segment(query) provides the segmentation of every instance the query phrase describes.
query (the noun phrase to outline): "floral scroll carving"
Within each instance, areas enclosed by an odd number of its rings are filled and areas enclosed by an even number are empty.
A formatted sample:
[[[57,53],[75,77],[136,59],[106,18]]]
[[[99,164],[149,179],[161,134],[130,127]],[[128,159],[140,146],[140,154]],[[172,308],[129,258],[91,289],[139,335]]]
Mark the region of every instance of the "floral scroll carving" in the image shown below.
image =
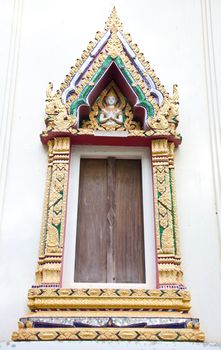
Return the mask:
[[[49,151],[48,172],[47,177],[43,221],[40,242],[39,259],[36,274],[36,281],[37,285],[43,285],[47,283],[53,284],[60,284],[62,256],[63,252],[65,217],[67,192],[68,174],[70,155],[70,138],[60,137],[49,142],[49,146],[48,153]]]
[[[152,159],[153,173],[154,195],[155,217],[156,236],[157,248],[157,253],[159,276],[159,282],[161,286],[183,286],[183,278],[182,280],[183,273],[181,269],[181,264],[179,248],[179,238],[176,214],[176,204],[174,190],[175,192],[174,175],[174,166],[173,162],[174,150],[174,144],[165,139],[152,140]]]

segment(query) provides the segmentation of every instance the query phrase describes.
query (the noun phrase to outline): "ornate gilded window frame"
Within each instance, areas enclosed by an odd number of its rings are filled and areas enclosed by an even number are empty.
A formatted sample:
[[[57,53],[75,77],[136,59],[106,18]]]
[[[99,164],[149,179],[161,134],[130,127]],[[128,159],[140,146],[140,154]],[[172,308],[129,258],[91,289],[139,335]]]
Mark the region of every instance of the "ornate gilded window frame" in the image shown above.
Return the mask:
[[[157,287],[164,288],[184,288],[183,283],[183,273],[181,269],[181,264],[175,195],[174,154],[174,144],[165,139],[156,139],[151,141],[151,151],[153,179],[154,213],[157,254]],[[57,137],[53,141],[49,141],[48,148],[48,171],[46,185],[46,189],[43,221],[40,241],[40,245],[38,267],[36,273],[36,285],[41,287],[50,285],[56,287],[61,287],[62,283],[62,264],[64,241],[65,225],[67,202],[67,195],[69,172],[69,166],[71,155],[71,143],[69,137]]]
[[[48,146],[48,166],[39,253],[35,284],[28,292],[28,303],[31,313],[19,320],[19,330],[12,335],[12,340],[163,340],[186,341],[204,341],[204,334],[199,328],[199,320],[190,316],[190,294],[184,285],[181,264],[178,223],[177,218],[174,162],[175,150],[181,142],[181,137],[177,132],[179,103],[177,85],[174,85],[172,97],[168,94],[138,48],[129,35],[125,32],[114,8],[105,26],[104,33],[98,32],[94,42],[90,42],[87,48],[66,77],[59,90],[54,93],[52,83],[48,85],[46,104],[46,129],[41,135],[41,141]],[[71,152],[71,146],[76,144],[118,145],[150,147],[152,164],[154,212],[157,262],[157,288],[152,290],[139,288],[138,289],[62,288],[62,268],[65,238],[65,230],[67,206],[67,197]],[[140,129],[134,128],[133,123],[124,127],[121,131],[116,130],[112,131],[105,130],[100,133],[97,123],[82,125],[79,110],[84,106],[90,107],[89,100],[90,95],[107,73],[111,65],[115,65],[137,99],[137,105],[145,110],[145,118]],[[69,319],[74,322],[80,318],[93,327],[65,327],[61,325]],[[124,327],[122,321],[126,319],[129,324],[143,319],[147,327]],[[109,317],[105,327],[94,326],[98,320],[105,320]],[[159,328],[154,324],[156,318],[161,325],[166,322],[167,327]],[[116,322],[121,325],[116,327]]]

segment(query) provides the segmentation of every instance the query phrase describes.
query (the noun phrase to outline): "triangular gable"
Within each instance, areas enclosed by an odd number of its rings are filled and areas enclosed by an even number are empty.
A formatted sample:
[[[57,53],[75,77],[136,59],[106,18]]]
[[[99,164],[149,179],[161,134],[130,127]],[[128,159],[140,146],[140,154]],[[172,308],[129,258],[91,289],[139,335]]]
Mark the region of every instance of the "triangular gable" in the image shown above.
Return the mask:
[[[86,85],[97,80],[95,75],[100,70],[104,73],[105,71],[112,62],[115,62],[121,71],[127,74],[130,85],[135,88],[139,86],[144,94],[143,100],[145,97],[156,109],[163,104],[164,95],[168,95],[160,82],[159,78],[157,78],[148,61],[146,61],[144,55],[140,51],[137,45],[133,43],[130,34],[124,34],[122,24],[119,19],[115,7],[114,7],[110,16],[105,26],[105,32],[103,33],[98,32],[94,43],[90,42],[86,51],[84,51],[81,60],[77,60],[76,64],[71,70],[70,74],[66,77],[65,82],[61,84],[62,97],[63,103],[67,103],[70,104],[78,98]]]
[[[59,131],[62,131],[63,125],[65,131],[72,131],[73,134],[80,127],[79,114],[79,107],[83,105],[89,105],[88,98],[99,82],[106,75],[112,64],[118,69],[136,97],[136,101],[135,106],[139,106],[145,109],[145,120],[143,124],[143,132],[138,134],[147,137],[160,135],[171,136],[176,139],[180,139],[176,132],[178,112],[178,97],[177,86],[174,84],[174,94],[171,98],[150,66],[136,44],[132,40],[130,34],[125,34],[120,20],[114,7],[111,14],[106,23],[104,33],[97,32],[94,42],[90,42],[87,48],[76,62],[62,84],[59,91],[53,96],[52,93],[52,86],[50,86],[51,91],[47,96],[48,110],[51,111],[50,102],[65,106],[67,113],[65,119],[67,123],[60,122]],[[56,117],[46,111],[48,120],[52,119],[56,121]],[[51,122],[48,131],[51,132],[56,129]],[[82,134],[82,129],[78,131]],[[64,108],[63,110],[63,119],[64,117]],[[64,125],[67,124],[68,128]]]

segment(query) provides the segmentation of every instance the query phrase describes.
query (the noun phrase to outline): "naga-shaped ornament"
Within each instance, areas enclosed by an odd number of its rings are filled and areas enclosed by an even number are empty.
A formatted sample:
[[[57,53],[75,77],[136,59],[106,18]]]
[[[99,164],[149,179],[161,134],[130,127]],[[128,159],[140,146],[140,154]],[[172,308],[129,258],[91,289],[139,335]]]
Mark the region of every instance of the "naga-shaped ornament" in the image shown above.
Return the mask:
[[[46,117],[45,115],[46,133],[47,133],[51,131],[71,131],[73,134],[75,130],[76,118],[68,114],[66,106],[63,103],[61,99],[61,94],[59,90],[58,90],[53,95],[53,84],[50,82],[48,85],[46,92],[46,105],[45,109]]]
[[[176,83],[174,86],[173,84],[173,95],[171,98],[168,94],[168,96],[164,96],[164,102],[162,106],[161,106],[154,117],[148,119],[148,124],[151,130],[147,131],[146,135],[150,136],[155,135],[162,135],[166,133],[174,136],[178,136],[176,130],[179,121],[178,117],[179,113],[178,106],[179,104],[178,99],[179,101],[179,96],[178,91]]]

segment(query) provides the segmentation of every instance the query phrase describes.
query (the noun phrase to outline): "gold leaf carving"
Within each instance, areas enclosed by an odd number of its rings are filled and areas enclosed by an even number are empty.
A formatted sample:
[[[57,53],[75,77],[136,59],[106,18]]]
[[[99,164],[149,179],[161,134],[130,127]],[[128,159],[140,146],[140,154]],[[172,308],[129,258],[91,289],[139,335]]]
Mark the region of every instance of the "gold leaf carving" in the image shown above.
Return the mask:
[[[178,117],[179,113],[178,107],[179,103],[178,101],[179,97],[177,85],[173,85],[173,97],[167,96],[164,97],[164,102],[163,104],[156,113],[153,118],[149,118],[148,120],[148,124],[151,130],[147,131],[146,134],[147,136],[158,135],[168,134],[172,135],[176,137],[178,136],[176,130],[179,121]]]
[[[47,283],[60,283],[61,261],[63,246],[63,242],[65,222],[65,216],[67,193],[68,172],[69,164],[68,166],[70,155],[70,138],[57,137],[52,143],[50,140],[49,155],[49,166],[50,172],[48,172],[47,185],[47,201],[45,201],[44,216],[43,220],[44,222],[44,234],[41,235],[40,252],[38,265],[36,273],[36,284]]]
[[[133,120],[133,114],[131,106],[130,106],[116,84],[112,81],[102,92],[92,107],[92,109],[89,115],[89,121],[83,121],[82,129],[103,130],[111,131],[118,130],[134,131],[134,133],[137,137],[136,131],[141,131],[139,123]],[[115,100],[114,105],[110,105],[108,101],[111,98]],[[145,132],[143,130],[142,134]]]
[[[134,340],[157,341],[170,341],[174,340],[179,341],[185,341],[202,342],[205,340],[205,336],[203,332],[197,329],[162,329],[129,328],[95,328],[91,329],[79,328],[56,328],[49,330],[42,328],[30,328],[28,329],[20,330],[17,332],[13,332],[12,337],[12,341],[26,341],[41,340],[48,341],[54,340],[58,341],[69,340],[92,340],[101,341],[110,340],[114,341],[118,340],[125,340],[129,341]]]
[[[123,29],[122,23],[121,22],[117,14],[117,12],[115,6],[114,6],[110,15],[108,19],[105,24],[105,29],[106,31],[110,30],[112,32],[122,31]]]
[[[53,84],[49,83],[46,93],[47,98],[46,99],[46,106],[45,110],[46,114],[45,121],[46,125],[46,129],[45,133],[47,133],[51,131],[69,131],[74,128],[76,123],[76,119],[72,115],[68,115],[67,109],[66,107],[62,102],[61,98],[61,94],[59,90],[54,94],[52,92],[53,88]]]
[[[171,181],[171,167],[174,147],[167,140],[161,139],[152,140],[152,156],[153,172],[154,194],[155,218],[155,222],[157,243],[158,265],[159,277],[160,285],[176,285],[178,286],[183,284],[183,273],[180,266],[180,260],[175,257],[175,245],[177,241],[178,247],[177,253],[179,253],[179,242],[176,221],[172,218],[176,218],[176,204],[174,194],[175,189],[174,181]],[[174,257],[173,259],[169,258],[168,255]]]

